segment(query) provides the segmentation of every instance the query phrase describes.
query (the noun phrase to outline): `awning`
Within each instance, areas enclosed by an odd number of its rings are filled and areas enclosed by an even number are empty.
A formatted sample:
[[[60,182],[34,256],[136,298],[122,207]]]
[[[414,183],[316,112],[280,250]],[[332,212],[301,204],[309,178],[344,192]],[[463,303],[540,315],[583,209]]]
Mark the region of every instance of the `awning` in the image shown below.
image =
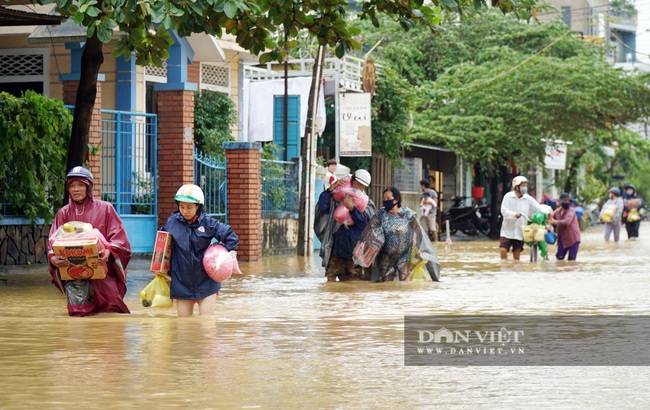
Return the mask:
[[[411,147],[426,149],[444,152],[454,152],[450,149],[449,149],[437,146],[420,143],[409,142],[409,143],[405,144]]]
[[[55,15],[41,14],[9,8],[0,5],[0,27],[9,27],[37,25],[57,25],[61,24],[62,17]]]
[[[44,44],[73,42],[83,42],[87,41],[86,28],[83,26],[75,24],[72,19],[69,19],[58,26],[42,25],[38,26],[28,37],[29,44]]]

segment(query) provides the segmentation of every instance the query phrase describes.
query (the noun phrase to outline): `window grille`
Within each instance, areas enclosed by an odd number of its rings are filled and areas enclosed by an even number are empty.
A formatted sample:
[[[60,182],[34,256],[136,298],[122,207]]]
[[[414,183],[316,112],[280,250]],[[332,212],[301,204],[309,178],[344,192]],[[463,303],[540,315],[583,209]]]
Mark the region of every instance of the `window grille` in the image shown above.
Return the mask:
[[[145,67],[145,76],[159,77],[165,80],[166,80],[167,76],[167,62],[163,61],[161,68],[150,64]]]
[[[12,55],[0,55],[0,77],[27,76],[40,76],[44,75],[44,54],[30,54]]]
[[[201,64],[201,88],[203,88],[216,91],[229,92],[229,68],[208,64]]]

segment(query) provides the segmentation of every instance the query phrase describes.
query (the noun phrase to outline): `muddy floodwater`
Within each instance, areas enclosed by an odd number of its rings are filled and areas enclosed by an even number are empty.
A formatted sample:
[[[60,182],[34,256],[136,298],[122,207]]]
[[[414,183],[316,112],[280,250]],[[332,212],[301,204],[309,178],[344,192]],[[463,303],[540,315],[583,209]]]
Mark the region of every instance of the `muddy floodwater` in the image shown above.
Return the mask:
[[[404,315],[647,315],[650,311],[650,223],[642,223],[640,241],[603,242],[601,225],[585,231],[577,262],[554,261],[552,247],[550,260],[532,264],[523,257],[521,262],[499,261],[498,242],[457,240],[446,250],[444,243],[436,245],[442,264],[442,278],[440,283],[326,283],[319,258],[274,257],[240,265],[244,274],[225,281],[214,317],[177,318],[175,309],[142,308],[137,294],[152,278],[146,258],[135,257],[130,267],[126,300],[132,315],[107,314],[84,318],[68,317],[64,298],[50,283],[45,268],[0,270],[0,409],[130,409],[173,408],[186,409],[257,408],[270,409],[303,408],[325,409],[436,408],[538,408],[543,405],[555,408],[646,408],[650,400],[650,366],[404,366]]]

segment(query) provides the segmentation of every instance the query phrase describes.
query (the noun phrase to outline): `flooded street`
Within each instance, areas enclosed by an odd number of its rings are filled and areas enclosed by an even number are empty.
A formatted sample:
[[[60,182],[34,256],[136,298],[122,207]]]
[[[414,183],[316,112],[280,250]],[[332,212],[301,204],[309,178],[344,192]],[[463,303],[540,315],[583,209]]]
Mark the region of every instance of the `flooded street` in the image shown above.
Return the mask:
[[[649,402],[650,367],[501,367],[404,366],[404,315],[644,315],[650,313],[650,223],[642,223],[640,242],[604,243],[601,225],[585,231],[577,262],[554,261],[555,246],[550,246],[550,260],[531,264],[522,252],[522,262],[500,261],[497,241],[455,241],[448,251],[443,243],[436,245],[443,269],[440,283],[326,283],[319,258],[274,257],[240,265],[244,275],[224,282],[215,317],[176,318],[176,309],[142,308],[137,294],[152,278],[146,258],[132,260],[126,301],[132,315],[103,315],[85,318],[68,318],[64,298],[50,283],[44,267],[40,273],[32,268],[28,273],[0,275],[0,409],[39,408],[324,408],[536,408],[544,404],[559,408],[641,408]]]

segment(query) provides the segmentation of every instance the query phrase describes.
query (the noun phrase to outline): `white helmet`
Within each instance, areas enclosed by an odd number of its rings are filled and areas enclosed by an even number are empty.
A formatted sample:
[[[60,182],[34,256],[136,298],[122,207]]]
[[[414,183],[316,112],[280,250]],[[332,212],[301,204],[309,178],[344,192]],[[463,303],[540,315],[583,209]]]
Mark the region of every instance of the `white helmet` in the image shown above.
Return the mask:
[[[204,204],[204,194],[201,188],[196,185],[192,184],[186,184],[179,188],[174,198],[177,201],[183,202],[196,203],[201,205]]]
[[[513,189],[520,185],[522,183],[528,183],[528,181],[526,177],[520,175],[515,177],[512,182],[512,187]]]
[[[370,186],[371,180],[371,176],[369,172],[363,169],[358,169],[353,175],[354,179],[366,187]]]

